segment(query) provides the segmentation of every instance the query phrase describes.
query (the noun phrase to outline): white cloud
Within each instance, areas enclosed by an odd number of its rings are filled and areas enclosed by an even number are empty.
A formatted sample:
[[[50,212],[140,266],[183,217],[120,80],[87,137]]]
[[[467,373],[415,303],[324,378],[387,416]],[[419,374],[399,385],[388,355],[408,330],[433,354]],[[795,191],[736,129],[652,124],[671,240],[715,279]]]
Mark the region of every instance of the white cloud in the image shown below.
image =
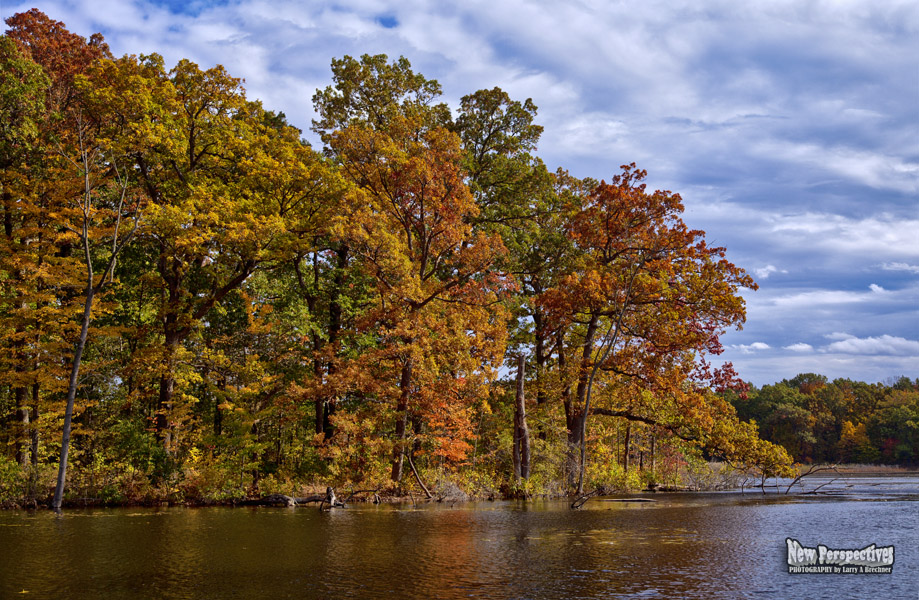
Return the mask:
[[[805,343],[796,343],[782,348],[793,352],[809,352],[813,351],[813,347],[809,344]]]
[[[755,145],[754,152],[765,158],[772,158],[779,156],[791,161],[808,166],[815,171],[825,171],[845,180],[855,182],[875,189],[890,190],[911,194],[919,192],[919,164],[899,157],[855,148],[796,142],[792,140],[766,139]]]
[[[837,290],[817,290],[790,294],[778,297],[773,300],[773,305],[786,309],[804,307],[862,303],[868,300],[868,294],[861,292],[856,292]]]
[[[772,264],[770,264],[764,267],[755,269],[754,268],[754,272],[758,279],[763,280],[769,278],[770,275],[774,273],[779,273],[786,274],[789,272],[784,269],[780,270]]]
[[[834,332],[825,335],[824,337],[829,340],[847,340],[856,338],[856,336],[843,332]]]
[[[915,274],[919,274],[919,265],[913,265],[901,262],[892,262],[890,263],[885,263],[881,265],[881,268],[886,271],[903,271]]]
[[[735,345],[731,347],[739,351],[744,354],[752,354],[759,351],[769,350],[771,348],[768,344],[761,342],[755,342],[748,345]]]
[[[919,357],[919,341],[892,336],[886,334],[878,337],[857,338],[853,337],[831,343],[825,348],[826,352],[847,354],[909,356]]]
[[[879,214],[861,219],[823,213],[806,213],[800,214],[766,216],[772,225],[768,228],[771,234],[780,236],[778,243],[800,243],[805,235],[810,248],[836,252],[846,255],[863,255],[899,257],[919,257],[919,219],[904,219],[888,214]]]

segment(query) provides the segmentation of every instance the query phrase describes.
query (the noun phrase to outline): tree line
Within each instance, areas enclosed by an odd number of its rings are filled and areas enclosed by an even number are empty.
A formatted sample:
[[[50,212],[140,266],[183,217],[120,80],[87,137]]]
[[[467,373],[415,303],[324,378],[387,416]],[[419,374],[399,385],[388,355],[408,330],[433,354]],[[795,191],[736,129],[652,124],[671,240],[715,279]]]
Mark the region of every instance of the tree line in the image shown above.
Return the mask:
[[[729,392],[729,401],[735,406],[740,419],[758,422],[761,437],[784,447],[799,463],[851,463],[905,465],[914,466],[919,464],[919,381],[901,377],[884,384],[872,384],[842,379],[831,381],[823,375],[807,373],[774,384],[752,389],[744,397]]]
[[[246,96],[242,81],[219,66],[204,69],[186,59],[169,68],[158,54],[114,57],[99,33],[86,40],[35,9],[9,17],[0,44],[0,187],[3,216],[0,269],[0,497],[46,498],[57,473],[57,498],[107,500],[226,500],[248,494],[286,492],[311,481],[401,492],[454,484],[475,493],[566,493],[604,484],[635,485],[675,478],[686,464],[713,456],[762,474],[786,473],[792,459],[782,446],[759,439],[755,424],[742,421],[724,394],[747,387],[729,365],[714,369],[709,360],[721,352],[720,335],[745,321],[744,291],[757,288],[750,276],[683,222],[680,195],[646,188],[647,173],[630,163],[606,180],[579,179],[562,169],[551,172],[535,153],[541,132],[532,100],[516,101],[498,87],[469,93],[453,108],[441,101],[441,85],[413,71],[408,59],[366,55],[331,60],[332,83],[312,97],[321,149],[314,149],[286,118]]]

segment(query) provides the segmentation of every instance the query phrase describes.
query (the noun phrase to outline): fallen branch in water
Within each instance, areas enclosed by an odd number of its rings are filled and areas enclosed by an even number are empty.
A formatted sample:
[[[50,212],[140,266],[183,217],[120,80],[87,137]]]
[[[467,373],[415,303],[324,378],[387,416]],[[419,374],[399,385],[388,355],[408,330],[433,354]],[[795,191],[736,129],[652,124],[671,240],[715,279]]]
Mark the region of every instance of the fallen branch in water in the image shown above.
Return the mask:
[[[797,476],[793,480],[788,486],[785,493],[787,495],[792,487],[801,481],[803,478],[818,472],[827,471],[831,470],[839,474],[839,471],[836,464],[828,466],[819,466],[813,465],[806,471]],[[821,487],[831,482],[827,482],[820,486]],[[814,491],[819,488],[818,486]]]
[[[333,488],[328,487],[325,495],[316,495],[305,497],[294,497],[281,494],[270,494],[261,498],[250,499],[242,500],[236,504],[246,506],[282,506],[291,507],[316,502],[320,502],[320,509],[323,509],[323,504],[327,503],[332,507],[344,507],[345,504],[337,500]]]
[[[582,495],[577,498],[571,503],[570,508],[575,510],[579,509],[592,497],[599,495],[601,489],[597,489],[593,491]]]
[[[330,510],[333,508],[345,507],[345,504],[337,500],[337,498],[332,487],[327,487],[327,491],[326,496],[320,503],[320,511],[326,510]],[[324,509],[326,503],[329,505],[328,508]]]
[[[260,498],[241,500],[236,504],[244,506],[286,506],[290,507],[302,504],[306,504],[312,502],[319,502],[325,498],[325,496],[293,497],[281,494],[271,494]]]
[[[808,494],[817,494],[819,489],[834,482],[840,478],[833,478],[810,491],[804,493]]]

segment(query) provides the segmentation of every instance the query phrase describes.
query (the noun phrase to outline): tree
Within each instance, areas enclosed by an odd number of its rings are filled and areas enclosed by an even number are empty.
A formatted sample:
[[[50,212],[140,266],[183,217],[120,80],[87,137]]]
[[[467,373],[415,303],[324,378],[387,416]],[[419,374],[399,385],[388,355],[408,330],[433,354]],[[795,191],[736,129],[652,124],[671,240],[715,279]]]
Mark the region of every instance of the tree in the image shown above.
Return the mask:
[[[100,35],[88,41],[67,31],[63,24],[52,21],[35,9],[26,13],[20,13],[8,19],[9,33],[50,76],[46,97],[45,127],[40,131],[44,149],[41,155],[33,155],[33,178],[41,180],[43,189],[36,232],[39,249],[44,239],[68,248],[67,230],[77,238],[82,249],[86,280],[79,336],[75,342],[68,386],[58,479],[52,506],[60,509],[66,474],[72,415],[82,357],[88,335],[94,298],[108,282],[117,256],[132,235],[122,236],[119,231],[127,188],[125,174],[118,172],[117,162],[111,155],[103,156],[102,145],[96,137],[102,119],[85,105],[78,80],[94,61],[108,54]],[[111,252],[99,281],[94,281],[93,262],[96,243],[91,238],[105,237],[110,227],[114,229]],[[109,185],[113,169],[117,180],[114,210],[94,206],[95,195]],[[36,375],[33,385],[33,415],[37,417],[40,381]],[[36,310],[64,303],[38,299],[34,302]],[[36,283],[47,288],[48,276],[39,276]],[[33,434],[33,461],[38,440]],[[99,224],[97,220],[106,221],[113,212],[112,223]],[[39,250],[38,267],[46,259]],[[60,237],[48,234],[55,231],[64,235]]]
[[[728,327],[742,324],[745,304],[739,294],[740,288],[756,288],[751,278],[724,258],[724,249],[707,247],[703,232],[688,229],[680,218],[682,206],[680,197],[667,191],[647,192],[643,182],[646,173],[629,164],[608,184],[601,182],[583,200],[567,226],[567,232],[579,253],[569,272],[539,298],[553,324],[568,331],[563,352],[576,351],[575,393],[566,405],[570,446],[579,450],[578,491],[583,491],[587,416],[597,412],[592,399],[597,376],[603,376],[605,390],[623,389],[624,393],[606,395],[620,405],[610,413],[632,419],[660,419],[643,415],[640,407],[631,405],[630,385],[651,391],[658,400],[692,403],[692,395],[684,393],[687,384],[694,388],[706,383],[720,388],[733,382],[729,368],[712,372],[701,357],[720,353],[719,335]]]
[[[368,331],[376,330],[374,351],[365,353],[361,360],[386,361],[398,372],[398,385],[378,387],[373,393],[394,399],[395,435],[391,480],[401,481],[405,456],[411,463],[415,445],[407,452],[406,441],[410,422],[418,444],[423,427],[439,423],[448,430],[431,438],[438,451],[454,455],[446,446],[454,446],[463,455],[468,416],[462,406],[468,396],[463,391],[501,351],[504,325],[485,310],[506,285],[501,276],[488,272],[504,249],[498,236],[474,232],[471,223],[479,211],[464,181],[463,156],[457,136],[442,126],[450,115],[443,105],[430,106],[440,86],[412,73],[407,59],[389,65],[385,56],[363,56],[359,62],[349,57],[333,62],[334,85],[314,97],[321,119],[314,122],[346,177],[361,190],[345,217],[342,238],[375,284],[377,300],[361,320]],[[451,348],[449,356],[437,348]]]
[[[346,55],[340,59],[333,59],[331,65],[333,84],[315,93],[313,97],[314,107],[320,118],[313,120],[313,131],[319,133],[328,151],[334,154],[335,150],[329,145],[334,133],[355,126],[384,132],[400,119],[409,119],[428,129],[447,126],[451,121],[449,108],[444,103],[432,104],[441,93],[440,84],[412,71],[410,62],[404,56],[390,63],[386,54],[374,55],[364,54],[358,60]]]
[[[68,385],[58,475],[52,506],[56,510],[61,508],[66,478],[74,403],[79,383],[79,373],[91,323],[94,300],[110,282],[116,261],[137,230],[141,214],[138,197],[130,201],[128,174],[118,168],[119,156],[106,155],[106,149],[103,145],[95,146],[93,129],[105,120],[105,114],[89,115],[80,110],[76,116],[75,145],[71,150],[72,156],[64,156],[83,178],[83,189],[76,221],[69,228],[77,235],[82,250],[85,270],[85,285],[83,289],[84,306],[80,321],[80,334],[75,344]],[[103,267],[97,281],[93,263],[98,246],[107,242],[111,247],[103,262]],[[101,185],[93,181],[101,167],[108,171],[109,181]],[[107,210],[97,206],[100,196],[107,196],[112,207]]]
[[[500,235],[508,251],[501,259],[500,269],[514,277],[520,289],[509,301],[513,317],[511,325],[511,344],[531,345],[534,367],[537,406],[545,402],[545,371],[550,349],[543,311],[533,300],[552,285],[551,281],[569,254],[570,248],[562,230],[565,181],[570,181],[563,172],[553,177],[539,158],[533,155],[543,128],[534,123],[537,108],[530,98],[523,102],[514,101],[500,88],[479,91],[463,97],[454,129],[460,135],[466,156],[465,165],[470,188],[480,212],[472,221],[476,229]]]
[[[440,343],[465,344],[463,338],[470,336],[504,337],[494,330],[495,322],[482,308],[494,301],[505,282],[488,271],[502,250],[499,237],[473,233],[467,218],[477,210],[461,178],[459,145],[456,136],[441,128],[426,132],[416,141],[411,134],[412,124],[405,121],[403,130],[395,129],[395,136],[353,126],[335,136],[331,141],[349,178],[364,190],[364,202],[354,205],[347,216],[346,240],[375,283],[378,300],[363,320],[366,325],[379,328],[378,349],[398,364],[399,378],[392,480],[401,480],[408,423],[413,416],[421,417],[419,382],[443,369],[438,360],[458,360],[460,349],[454,346],[452,355],[430,354],[424,350]],[[454,380],[473,376],[468,366],[453,365]],[[451,336],[461,336],[450,343]]]
[[[517,373],[514,418],[514,441],[513,454],[515,483],[519,484],[521,479],[528,479],[530,474],[530,466],[531,458],[529,434],[526,418],[524,381],[525,358],[523,355],[519,355],[517,362]]]
[[[176,392],[177,376],[184,352],[181,345],[203,322],[211,310],[268,262],[281,256],[299,236],[304,236],[326,217],[317,206],[329,198],[323,179],[328,174],[316,154],[300,143],[296,130],[288,126],[277,127],[259,104],[247,101],[239,81],[219,66],[204,71],[185,59],[167,74],[158,56],[144,58],[135,68],[155,94],[144,118],[157,126],[141,140],[133,157],[142,184],[151,201],[146,225],[139,233],[144,246],[152,253],[161,297],[157,317],[162,338],[160,343],[156,430],[168,448],[171,443],[173,426],[169,423]]]
[[[45,95],[50,82],[39,65],[29,59],[9,36],[0,38],[0,137],[0,193],[2,197],[3,227],[0,256],[0,273],[5,274],[0,283],[4,307],[3,330],[10,329],[14,333],[4,335],[3,369],[0,379],[14,388],[16,418],[22,428],[14,433],[14,443],[17,459],[24,464],[26,457],[22,442],[32,417],[32,462],[37,460],[37,426],[34,422],[39,405],[34,401],[30,412],[26,399],[29,383],[35,391],[38,385],[38,365],[40,350],[36,334],[33,306],[41,294],[37,280],[43,259],[49,251],[49,244],[36,244],[39,231],[35,224],[42,218],[42,211],[35,205],[30,188],[30,164],[38,163],[41,145],[40,123],[45,115]]]

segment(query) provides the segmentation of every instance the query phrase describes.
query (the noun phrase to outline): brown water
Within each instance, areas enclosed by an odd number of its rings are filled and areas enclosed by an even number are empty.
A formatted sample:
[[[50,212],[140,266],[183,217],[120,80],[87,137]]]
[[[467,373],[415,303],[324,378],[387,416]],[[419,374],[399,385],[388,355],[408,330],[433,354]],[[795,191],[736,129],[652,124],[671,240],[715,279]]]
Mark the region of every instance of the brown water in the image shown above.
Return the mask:
[[[646,495],[655,502],[612,502],[592,499],[581,511],[570,511],[565,502],[487,503],[427,507],[355,505],[322,514],[314,507],[252,508],[69,510],[63,514],[15,512],[0,513],[0,598],[215,598],[904,598],[919,599],[919,478],[879,479],[830,496],[788,496],[771,493]],[[789,575],[785,563],[785,537],[816,547],[859,548],[872,544],[896,546],[896,561],[892,575]]]

